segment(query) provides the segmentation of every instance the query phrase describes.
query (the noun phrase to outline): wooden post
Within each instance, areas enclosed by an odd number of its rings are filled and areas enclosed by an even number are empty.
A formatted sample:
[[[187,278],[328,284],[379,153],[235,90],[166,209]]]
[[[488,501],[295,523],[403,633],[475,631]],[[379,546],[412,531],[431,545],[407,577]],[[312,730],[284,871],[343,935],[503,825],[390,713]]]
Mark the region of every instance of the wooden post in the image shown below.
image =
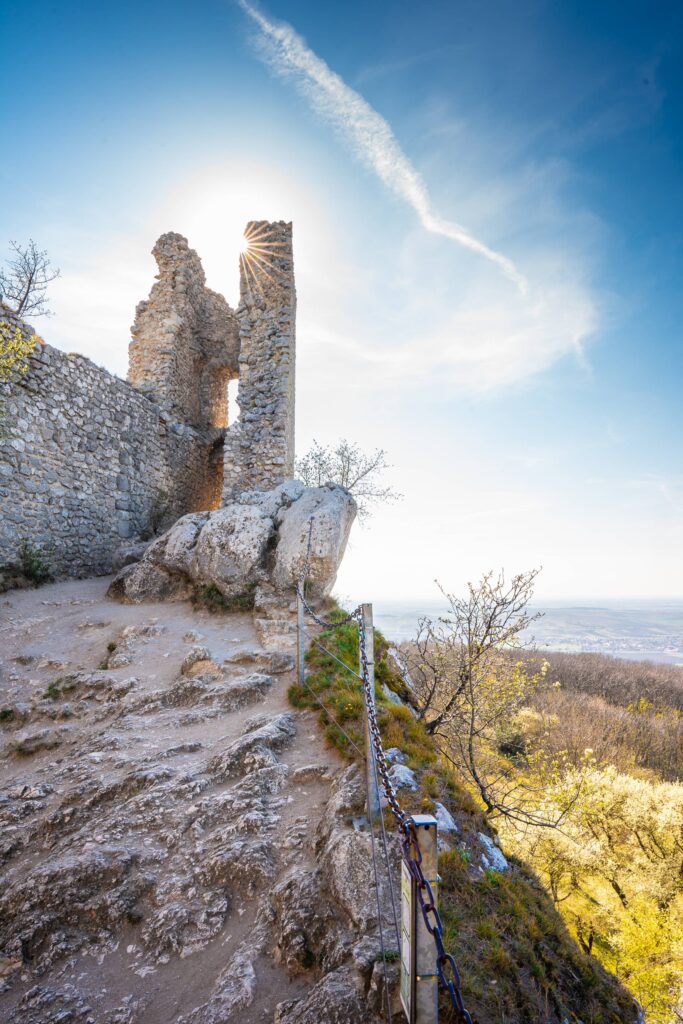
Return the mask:
[[[402,861],[401,952],[401,1001],[410,1024],[438,1024],[438,977],[436,973],[436,949],[434,940],[426,928],[419,903],[416,883],[409,872],[406,863]],[[414,815],[411,820],[415,827],[422,858],[421,865],[424,876],[431,886],[438,905],[438,869],[437,822],[432,815]]]
[[[297,676],[299,684],[303,686],[305,675],[305,630],[304,605],[301,597],[297,592]]]
[[[378,819],[381,812],[380,799],[376,778],[374,746],[371,739],[368,721],[366,716],[365,730],[366,752],[366,767],[367,815],[369,820],[373,822]],[[366,649],[370,687],[370,699],[374,707],[375,674],[374,657],[374,637],[372,604],[366,603],[361,605],[361,612],[363,620],[366,643]],[[362,673],[362,660],[359,659],[360,668]]]

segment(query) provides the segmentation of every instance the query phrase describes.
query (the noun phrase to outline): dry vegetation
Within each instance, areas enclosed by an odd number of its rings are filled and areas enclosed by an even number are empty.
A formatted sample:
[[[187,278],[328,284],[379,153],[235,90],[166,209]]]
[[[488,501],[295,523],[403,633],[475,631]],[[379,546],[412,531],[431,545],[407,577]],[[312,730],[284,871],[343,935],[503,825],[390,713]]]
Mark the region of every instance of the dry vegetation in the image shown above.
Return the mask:
[[[596,958],[586,954],[572,937],[549,895],[523,861],[513,861],[511,872],[504,875],[479,869],[477,832],[493,832],[475,795],[447,759],[442,757],[425,721],[417,719],[408,706],[395,704],[385,697],[383,684],[404,698],[408,696],[404,680],[392,665],[385,639],[375,632],[376,698],[385,749],[397,745],[407,756],[407,763],[416,773],[420,785],[417,793],[400,792],[403,808],[414,813],[432,811],[436,800],[442,801],[458,821],[458,846],[440,856],[441,908],[447,946],[455,955],[461,968],[463,996],[476,1024],[537,1024],[541,1021],[601,1024],[620,1024],[636,1019],[632,1001],[616,979],[605,972]],[[317,709],[328,741],[351,760],[359,756],[344,734],[363,750],[363,701],[359,682],[319,649],[312,646],[307,655],[307,689],[295,683],[288,691],[293,704]],[[354,626],[346,626],[322,633],[320,641],[338,658],[355,670],[358,663],[357,631]],[[321,701],[343,729],[338,728],[316,701]],[[443,1003],[441,1020],[452,1021],[449,1008]]]
[[[541,653],[522,648],[517,635],[527,622],[523,600],[529,591],[488,575],[463,598],[449,597],[450,614],[436,622],[424,620],[415,642],[403,647],[427,729],[435,736],[442,757],[456,769],[456,778],[474,794],[489,821],[495,820],[504,848],[537,874],[580,947],[623,981],[643,1007],[648,1024],[683,1022],[683,791],[681,780],[681,742],[683,731],[683,669],[652,663],[620,661],[602,655]]]
[[[538,715],[527,713],[511,742],[538,741],[542,735],[545,750],[553,753],[566,752],[573,765],[579,765],[587,748],[591,749],[597,764],[613,764],[623,772],[649,772],[666,781],[680,781],[683,769],[683,668],[647,662],[628,662],[597,654],[570,654],[554,652],[542,656],[531,653],[521,656],[526,671],[531,671],[542,659],[550,662],[547,677],[551,684],[535,693],[529,707]]]
[[[553,679],[559,681],[563,689],[600,697],[616,706],[629,707],[644,698],[657,707],[668,707],[683,711],[683,669],[675,666],[645,661],[628,661],[594,653],[575,654],[558,652],[546,655],[551,665]]]

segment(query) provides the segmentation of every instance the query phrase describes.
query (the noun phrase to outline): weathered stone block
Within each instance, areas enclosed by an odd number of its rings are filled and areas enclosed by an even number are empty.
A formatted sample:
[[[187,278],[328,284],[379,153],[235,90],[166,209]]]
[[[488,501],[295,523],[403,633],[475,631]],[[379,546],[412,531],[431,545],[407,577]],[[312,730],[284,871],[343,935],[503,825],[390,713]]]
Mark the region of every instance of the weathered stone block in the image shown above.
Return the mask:
[[[306,489],[299,481],[290,481],[269,492],[247,492],[223,508],[211,513],[186,516],[147,549],[140,565],[156,566],[194,586],[214,586],[228,599],[264,595],[263,600],[283,604],[290,602],[297,582],[306,562],[310,528],[311,544],[308,565],[311,599],[321,598],[329,593],[334,583],[356,511],[353,497],[342,488],[329,487]],[[125,596],[134,600],[159,599],[159,580],[153,574],[149,576],[150,592],[145,598],[145,571],[132,575],[126,567],[116,578],[111,589],[113,596]],[[131,586],[135,596],[128,593]]]

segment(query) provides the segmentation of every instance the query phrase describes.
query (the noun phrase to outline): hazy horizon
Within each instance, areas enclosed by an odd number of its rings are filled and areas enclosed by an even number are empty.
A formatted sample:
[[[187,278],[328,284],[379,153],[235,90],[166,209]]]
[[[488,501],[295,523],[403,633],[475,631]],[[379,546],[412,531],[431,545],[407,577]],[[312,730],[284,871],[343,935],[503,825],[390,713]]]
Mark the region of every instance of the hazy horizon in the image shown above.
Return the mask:
[[[639,601],[617,599],[597,603],[593,601],[585,603],[554,601],[533,601],[529,611],[544,613],[521,636],[524,641],[544,651],[595,652],[629,660],[649,660],[683,666],[683,600]],[[437,600],[430,601],[386,599],[372,601],[375,625],[393,642],[413,639],[421,616],[436,617],[449,614],[447,606]]]
[[[537,609],[541,607],[564,607],[597,608],[612,605],[631,606],[635,608],[646,606],[665,607],[669,605],[683,607],[683,597],[642,597],[636,596],[618,597],[602,596],[590,597],[571,595],[565,597],[554,597],[534,598],[530,603],[530,608]],[[411,605],[422,605],[427,604],[435,606],[439,604],[438,596],[430,595],[405,598],[386,597],[380,594],[373,597],[373,601],[380,601],[384,604]],[[455,596],[464,596],[464,591],[459,591]],[[339,595],[339,589],[335,587],[335,595]],[[347,600],[341,596],[340,600]]]

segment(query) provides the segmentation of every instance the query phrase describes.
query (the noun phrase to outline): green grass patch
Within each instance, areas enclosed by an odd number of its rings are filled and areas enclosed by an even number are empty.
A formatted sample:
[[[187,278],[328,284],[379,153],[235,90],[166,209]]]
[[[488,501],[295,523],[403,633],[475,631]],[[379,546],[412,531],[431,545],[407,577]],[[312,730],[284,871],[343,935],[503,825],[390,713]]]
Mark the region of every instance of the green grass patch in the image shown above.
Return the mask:
[[[363,751],[364,747],[364,701],[361,681],[353,673],[359,672],[358,630],[353,622],[334,629],[324,630],[317,639],[320,645],[328,650],[330,655],[313,644],[306,653],[307,687],[294,682],[287,693],[293,706],[317,710],[327,741],[351,761],[359,757],[344,733]],[[384,749],[397,746],[404,752],[408,766],[417,770],[434,763],[437,759],[433,744],[422,723],[416,720],[407,707],[395,704],[385,697],[382,687],[383,682],[397,693],[396,677],[387,662],[388,645],[380,633],[375,630],[375,700]],[[334,608],[328,615],[331,621],[342,618],[344,613]],[[330,716],[319,706],[318,701],[329,710]],[[345,670],[338,661],[348,666],[351,672]]]
[[[387,962],[398,962],[400,959],[400,951],[396,949],[385,949],[384,954],[384,959]],[[382,959],[381,953],[376,959],[378,961]]]
[[[78,685],[77,678],[71,675],[69,676],[59,677],[49,684],[42,695],[42,699],[47,700],[57,700],[65,694],[76,689]]]
[[[613,1024],[634,1019],[632,1000],[616,979],[606,973],[595,959],[584,955],[573,940],[549,898],[532,875],[520,867],[507,874],[488,872],[476,877],[459,849],[440,854],[439,858],[440,886],[440,911],[444,927],[444,944],[455,956],[461,972],[464,1000],[475,1020],[480,1022],[517,1021],[532,1024],[548,1020],[589,1021],[593,1024]],[[444,1004],[444,1021],[453,1021],[449,1008]]]
[[[255,587],[251,587],[248,591],[233,598],[226,598],[214,583],[208,585],[195,588],[192,600],[194,605],[214,613],[226,613],[245,612],[253,610],[255,601]]]

